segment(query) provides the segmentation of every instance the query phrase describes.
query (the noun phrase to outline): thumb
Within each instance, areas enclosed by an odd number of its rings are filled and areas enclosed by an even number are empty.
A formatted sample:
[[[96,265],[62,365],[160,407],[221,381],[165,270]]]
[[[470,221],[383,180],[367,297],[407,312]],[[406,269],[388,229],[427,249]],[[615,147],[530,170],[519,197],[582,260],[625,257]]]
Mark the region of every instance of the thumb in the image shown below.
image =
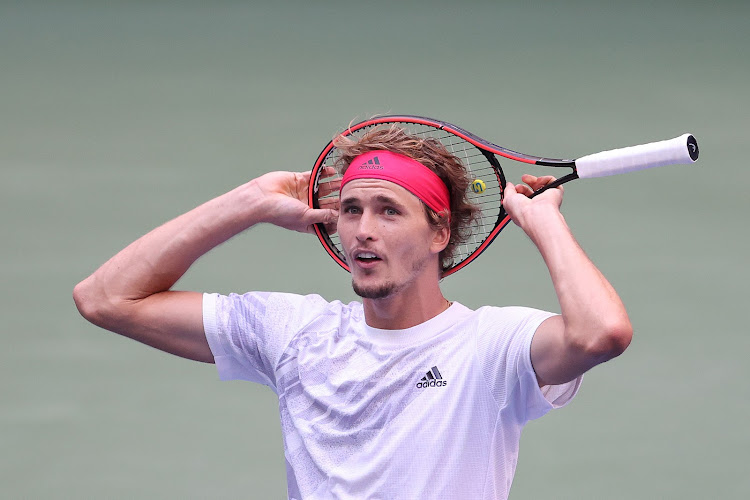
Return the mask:
[[[503,202],[507,198],[517,194],[517,191],[513,183],[507,181],[503,195]]]
[[[525,198],[523,196],[519,196],[519,194],[514,185],[510,182],[508,182],[502,197],[502,206],[506,213],[511,216],[515,223],[516,220],[515,215],[517,211],[519,203],[522,203],[521,198]]]

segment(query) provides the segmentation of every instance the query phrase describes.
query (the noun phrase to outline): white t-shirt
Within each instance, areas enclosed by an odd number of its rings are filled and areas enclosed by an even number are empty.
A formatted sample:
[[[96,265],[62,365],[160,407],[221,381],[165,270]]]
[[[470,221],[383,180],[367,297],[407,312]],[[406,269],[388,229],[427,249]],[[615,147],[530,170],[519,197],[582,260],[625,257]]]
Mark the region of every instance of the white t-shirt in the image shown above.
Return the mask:
[[[551,313],[520,307],[483,307],[474,312],[458,302],[429,321],[405,330],[379,330],[366,325],[361,303],[328,302],[318,295],[302,296],[278,293],[252,293],[226,296],[205,294],[203,303],[205,332],[222,380],[241,379],[267,384],[278,396],[287,467],[288,494],[291,499],[507,499],[516,466],[521,430],[525,423],[567,403],[575,394],[582,379],[540,390],[530,360],[530,344],[535,330]]]

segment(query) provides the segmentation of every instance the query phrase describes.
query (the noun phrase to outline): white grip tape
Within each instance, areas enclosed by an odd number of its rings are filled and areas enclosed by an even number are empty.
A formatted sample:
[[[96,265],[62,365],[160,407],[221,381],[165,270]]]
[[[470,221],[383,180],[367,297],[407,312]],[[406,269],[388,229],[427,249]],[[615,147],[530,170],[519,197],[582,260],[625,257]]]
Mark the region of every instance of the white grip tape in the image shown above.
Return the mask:
[[[576,170],[579,178],[588,178],[615,175],[655,167],[673,164],[685,164],[694,162],[690,154],[688,140],[691,134],[685,134],[673,139],[606,151],[585,156],[575,160]]]

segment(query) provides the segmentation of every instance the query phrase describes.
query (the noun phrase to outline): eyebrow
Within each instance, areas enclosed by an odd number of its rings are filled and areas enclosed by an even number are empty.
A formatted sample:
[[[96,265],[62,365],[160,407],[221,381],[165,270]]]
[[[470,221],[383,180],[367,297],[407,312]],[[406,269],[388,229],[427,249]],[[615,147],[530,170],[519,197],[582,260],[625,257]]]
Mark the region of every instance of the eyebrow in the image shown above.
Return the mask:
[[[400,206],[401,208],[404,204],[400,202],[394,198],[384,195],[378,195],[374,197],[374,200],[380,203]],[[356,197],[352,196],[348,196],[340,201],[341,205],[349,205],[354,204],[361,203],[360,199]]]

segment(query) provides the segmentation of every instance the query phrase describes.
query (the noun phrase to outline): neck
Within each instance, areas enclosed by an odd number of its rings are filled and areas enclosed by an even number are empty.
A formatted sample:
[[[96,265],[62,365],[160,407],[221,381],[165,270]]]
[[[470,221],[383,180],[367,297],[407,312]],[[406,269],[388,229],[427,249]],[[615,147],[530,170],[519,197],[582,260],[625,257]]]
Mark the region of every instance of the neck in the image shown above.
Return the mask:
[[[444,311],[450,306],[450,302],[443,296],[436,280],[433,286],[418,291],[411,288],[404,290],[382,299],[364,299],[363,303],[366,323],[370,326],[375,328],[392,330],[409,328],[420,324],[431,319]]]

